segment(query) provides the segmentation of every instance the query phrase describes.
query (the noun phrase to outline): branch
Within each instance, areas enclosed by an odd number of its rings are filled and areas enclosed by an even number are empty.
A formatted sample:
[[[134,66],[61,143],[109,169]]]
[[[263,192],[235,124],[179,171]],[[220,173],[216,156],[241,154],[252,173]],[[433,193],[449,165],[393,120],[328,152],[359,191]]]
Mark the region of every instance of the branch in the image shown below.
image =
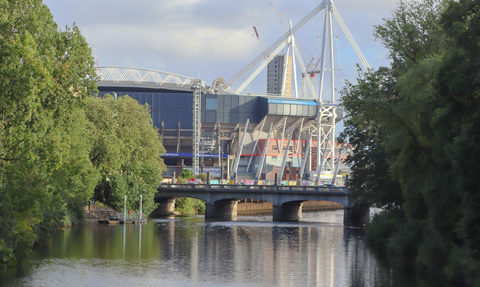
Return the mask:
[[[19,158],[0,158],[0,160],[9,161],[15,161],[21,159]]]

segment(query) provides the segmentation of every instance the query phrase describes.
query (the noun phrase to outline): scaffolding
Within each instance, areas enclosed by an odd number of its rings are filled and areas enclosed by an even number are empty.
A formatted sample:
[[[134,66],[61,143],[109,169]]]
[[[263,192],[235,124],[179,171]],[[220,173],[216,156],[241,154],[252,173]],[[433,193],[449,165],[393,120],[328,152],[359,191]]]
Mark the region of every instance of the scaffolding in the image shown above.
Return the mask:
[[[202,83],[203,82],[199,79],[194,80],[192,85],[193,95],[193,137],[192,142],[193,156],[192,160],[193,170],[194,175],[200,175],[199,168],[199,148],[201,136],[201,105]]]

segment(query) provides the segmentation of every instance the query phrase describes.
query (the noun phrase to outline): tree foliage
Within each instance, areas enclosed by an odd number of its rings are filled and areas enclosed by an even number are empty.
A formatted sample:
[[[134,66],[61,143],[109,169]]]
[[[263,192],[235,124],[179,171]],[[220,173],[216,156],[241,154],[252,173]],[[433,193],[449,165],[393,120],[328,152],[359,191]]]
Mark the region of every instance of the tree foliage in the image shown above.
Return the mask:
[[[91,97],[97,92],[95,67],[90,48],[76,26],[59,30],[48,8],[39,0],[0,0],[0,219],[0,268],[27,263],[34,243],[47,237],[52,230],[82,222],[86,201],[93,196],[95,190],[105,190],[114,183],[123,188],[109,188],[111,206],[118,206],[116,199],[126,194],[130,197],[129,209],[138,209],[138,195],[143,193],[145,214],[154,208],[153,193],[160,182],[164,166],[160,156],[164,151],[150,118],[148,107],[142,106],[131,99],[114,100],[110,98],[103,100]],[[107,185],[107,178],[111,179]]]
[[[193,172],[191,170],[187,169],[183,169],[180,174],[180,177],[184,179],[188,179],[193,178]]]
[[[143,195],[143,210],[146,215],[155,209],[154,196],[157,186],[161,183],[163,172],[166,168],[160,156],[166,152],[160,140],[158,131],[153,125],[148,106],[140,106],[138,102],[127,96],[117,99],[109,96],[103,98],[93,97],[88,99],[85,111],[87,118],[92,124],[92,137],[93,147],[90,153],[90,160],[98,170],[101,178],[96,190],[97,199],[118,210],[123,210],[123,196],[127,194],[127,209],[139,210],[139,195]]]
[[[181,198],[176,199],[175,206],[175,210],[180,213],[183,214],[189,215],[194,214],[204,214],[205,212],[205,204],[202,200],[194,198],[183,197]]]
[[[480,1],[426,1],[419,2],[401,2],[384,24],[375,27],[375,35],[389,51],[392,63],[390,68],[380,68],[376,71],[360,73],[355,85],[348,83],[342,91],[344,105],[349,112],[346,118],[343,137],[356,147],[355,153],[349,160],[353,166],[354,175],[350,183],[359,204],[374,204],[385,209],[367,228],[369,241],[411,259],[433,271],[442,271],[454,280],[469,284],[480,284],[480,255],[477,250],[480,245],[480,194],[480,175],[476,165],[480,162],[479,153],[480,103],[479,99],[480,41]]]
[[[0,0],[0,195],[0,264],[4,266],[24,262],[29,255],[32,244],[47,234],[46,232],[78,217],[69,217],[68,207],[78,207],[78,202],[88,197],[96,182],[94,170],[88,158],[89,143],[85,141],[84,134],[89,129],[82,111],[86,98],[96,91],[96,77],[90,48],[76,26],[60,31],[54,21],[49,9],[38,0],[26,0],[22,1]]]

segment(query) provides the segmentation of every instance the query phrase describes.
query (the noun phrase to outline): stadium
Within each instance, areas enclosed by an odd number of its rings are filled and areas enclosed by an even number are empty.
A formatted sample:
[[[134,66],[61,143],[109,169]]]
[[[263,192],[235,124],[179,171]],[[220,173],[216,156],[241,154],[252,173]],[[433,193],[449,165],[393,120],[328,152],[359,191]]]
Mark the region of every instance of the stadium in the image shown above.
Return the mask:
[[[321,108],[319,101],[278,96],[243,95],[208,93],[207,89],[200,97],[200,117],[199,172],[210,172],[214,177],[226,179],[231,178],[236,172],[238,179],[256,179],[273,180],[276,172],[284,180],[297,180],[301,178],[300,173],[303,162],[304,166],[303,178],[310,179],[316,177],[318,141],[310,139],[317,116]],[[98,82],[99,96],[109,94],[115,97],[130,96],[140,103],[149,105],[153,123],[158,129],[167,152],[163,157],[168,169],[163,177],[170,178],[174,171],[178,175],[184,167],[194,171],[194,130],[193,126],[194,114],[194,92],[192,88],[195,79],[165,73],[158,71],[124,68],[102,67],[100,73],[102,80]],[[322,181],[331,181],[334,168],[335,154],[339,154],[337,145],[327,142],[323,149],[329,152],[323,168]],[[343,111],[341,107],[330,107],[327,116],[322,117],[322,124],[332,127],[342,119]],[[144,79],[165,78],[170,76],[174,83],[156,82]],[[288,156],[283,164],[284,153]],[[138,75],[135,82],[133,75]],[[113,75],[124,75],[117,78]]]
[[[97,67],[99,78],[98,87],[100,96],[107,94],[117,97],[128,95],[139,102],[150,106],[153,124],[158,128],[166,153],[162,156],[168,168],[163,177],[168,179],[186,168],[191,169],[195,175],[208,172],[216,178],[242,180],[274,180],[276,174],[279,180],[298,181],[305,179],[319,183],[336,182],[337,176],[345,174],[342,161],[351,150],[349,146],[336,143],[336,126],[343,119],[344,110],[336,100],[335,81],[334,48],[331,19],[335,18],[366,71],[371,69],[334,6],[327,1],[323,2],[294,26],[284,27],[285,34],[231,79],[227,81],[218,76],[209,87],[202,80],[163,71],[123,67]],[[294,33],[323,9],[326,15],[320,54],[306,65],[305,56]],[[266,94],[241,93],[264,68],[267,68]],[[297,75],[301,76],[301,87],[297,86]]]

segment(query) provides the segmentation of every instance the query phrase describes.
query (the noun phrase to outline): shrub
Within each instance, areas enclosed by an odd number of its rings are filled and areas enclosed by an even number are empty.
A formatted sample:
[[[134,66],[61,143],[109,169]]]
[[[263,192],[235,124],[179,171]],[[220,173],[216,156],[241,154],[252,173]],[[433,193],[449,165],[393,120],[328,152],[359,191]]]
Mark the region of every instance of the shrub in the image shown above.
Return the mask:
[[[184,179],[193,178],[193,174],[191,170],[187,169],[183,169],[180,174],[180,177]]]
[[[402,224],[402,220],[398,218],[404,218],[403,211],[400,209],[389,209],[376,214],[370,222],[366,224],[366,238],[368,243],[376,247],[384,249],[387,248],[388,240],[397,230],[400,225]]]
[[[205,211],[205,205],[203,201],[198,199],[193,198],[181,197],[183,198],[178,198],[175,203],[176,208],[174,209],[177,211],[181,213],[182,214],[203,214]]]

